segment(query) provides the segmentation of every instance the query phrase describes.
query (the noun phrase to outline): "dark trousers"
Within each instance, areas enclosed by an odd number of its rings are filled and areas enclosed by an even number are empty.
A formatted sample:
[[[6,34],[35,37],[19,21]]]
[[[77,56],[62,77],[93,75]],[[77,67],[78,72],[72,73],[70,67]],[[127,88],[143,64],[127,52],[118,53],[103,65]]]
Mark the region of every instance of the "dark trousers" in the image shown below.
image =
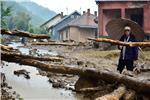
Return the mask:
[[[125,60],[119,59],[119,62],[117,70],[121,73],[123,70],[126,65],[127,70],[133,71],[134,67],[133,64],[133,60]]]

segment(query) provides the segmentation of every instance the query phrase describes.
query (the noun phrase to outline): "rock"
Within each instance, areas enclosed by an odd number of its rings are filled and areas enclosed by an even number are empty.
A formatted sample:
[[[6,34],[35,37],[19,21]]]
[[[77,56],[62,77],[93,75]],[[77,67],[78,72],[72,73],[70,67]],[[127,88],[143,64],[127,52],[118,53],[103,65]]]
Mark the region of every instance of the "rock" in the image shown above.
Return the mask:
[[[82,61],[77,61],[77,65],[79,65],[79,66],[84,64],[84,62]]]
[[[4,73],[0,73],[1,74],[1,78],[2,82],[5,82],[6,80],[5,74]]]
[[[53,82],[52,87],[56,88],[60,88],[61,87],[60,83],[56,82],[57,83],[54,83]]]
[[[143,100],[150,100],[150,98],[145,96],[143,96]]]
[[[127,92],[123,95],[123,99],[126,100],[135,100],[136,93],[134,92],[136,91],[131,90],[127,90],[129,91],[125,91]]]
[[[95,68],[96,65],[93,63],[89,61],[88,60],[85,64],[85,67]]]
[[[39,70],[39,74],[43,76],[47,76],[47,73],[45,71]]]
[[[15,100],[15,98],[12,98],[12,100]]]
[[[66,85],[62,82],[53,82],[52,85],[52,87],[57,88],[64,88],[65,86]]]
[[[70,78],[68,77],[74,77],[74,75],[68,74],[63,74],[62,76]]]
[[[26,79],[30,79],[30,76],[29,75],[25,75],[24,76]]]
[[[16,91],[14,91],[13,93],[15,96],[16,92]]]
[[[96,79],[92,79],[83,77],[80,77],[76,83],[75,85],[75,89],[76,91],[80,91],[80,89],[85,88],[93,87],[97,86],[97,82],[98,83]]]
[[[9,89],[12,89],[12,87],[10,86],[6,87]]]
[[[31,73],[27,71],[24,69],[20,69],[22,70],[18,70],[14,71],[14,74],[18,76],[21,75],[25,75],[23,76],[27,79],[30,79],[29,73]]]
[[[51,79],[49,79],[48,82],[53,83],[53,80]]]
[[[1,82],[1,87],[7,87],[9,85],[5,82],[3,82],[2,84]]]

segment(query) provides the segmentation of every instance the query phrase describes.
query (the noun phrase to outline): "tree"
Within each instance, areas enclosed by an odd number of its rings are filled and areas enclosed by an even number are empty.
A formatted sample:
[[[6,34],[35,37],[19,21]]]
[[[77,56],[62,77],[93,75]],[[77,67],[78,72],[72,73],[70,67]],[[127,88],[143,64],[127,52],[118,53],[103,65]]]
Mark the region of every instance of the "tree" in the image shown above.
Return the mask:
[[[15,23],[16,28],[20,30],[28,31],[29,27],[29,24],[31,19],[30,15],[26,14],[28,13],[23,12],[19,12],[15,17],[14,21]]]
[[[8,6],[10,7],[4,7],[4,2],[1,1],[1,27],[3,28],[7,28],[6,18],[11,15],[12,9],[12,7]]]
[[[48,34],[48,30],[45,28],[40,28],[40,33],[43,34]]]
[[[29,27],[29,31],[30,33],[34,33],[34,30],[33,25],[30,24]]]

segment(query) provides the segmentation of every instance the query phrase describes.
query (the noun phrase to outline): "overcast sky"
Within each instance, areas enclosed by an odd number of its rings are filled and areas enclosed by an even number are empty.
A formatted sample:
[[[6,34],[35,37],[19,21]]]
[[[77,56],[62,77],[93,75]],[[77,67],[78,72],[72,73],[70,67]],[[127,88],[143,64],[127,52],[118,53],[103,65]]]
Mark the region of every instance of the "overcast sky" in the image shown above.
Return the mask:
[[[37,3],[38,4],[48,8],[51,10],[55,11],[57,13],[64,12],[64,14],[69,14],[74,11],[76,10],[82,13],[83,11],[87,11],[88,8],[90,8],[92,14],[93,13],[94,15],[94,11],[98,11],[98,10],[95,0],[30,0]]]

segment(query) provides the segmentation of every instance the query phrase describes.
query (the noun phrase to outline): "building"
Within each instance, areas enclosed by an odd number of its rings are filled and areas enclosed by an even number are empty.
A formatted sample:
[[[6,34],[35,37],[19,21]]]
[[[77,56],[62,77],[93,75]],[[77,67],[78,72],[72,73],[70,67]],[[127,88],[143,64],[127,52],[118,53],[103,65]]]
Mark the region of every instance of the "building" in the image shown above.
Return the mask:
[[[105,29],[105,25],[106,25],[108,21],[114,18],[125,18],[130,19],[136,22],[142,27],[145,32],[146,33],[150,35],[150,22],[149,18],[150,14],[150,0],[96,0],[96,2],[98,6],[98,27],[99,31],[98,33],[102,36],[106,36],[108,35]]]
[[[85,11],[84,11],[82,16],[78,17],[70,22],[65,26],[63,27],[59,30],[61,38],[61,40],[71,40],[81,42],[86,42],[88,37],[94,38],[98,35],[96,34],[97,32],[97,25],[94,21],[94,20],[97,16],[97,12],[96,11],[94,15],[90,13],[90,9],[88,9],[86,14]]]
[[[51,35],[52,40],[60,40],[60,37],[59,30],[65,26],[70,22],[76,18],[82,15],[77,11],[75,11],[69,15],[66,16],[59,21],[51,27],[50,26],[52,34]]]
[[[56,15],[41,25],[40,27],[45,27],[43,28],[49,29],[47,30],[51,33],[53,25],[54,25],[60,21],[64,16],[63,17],[63,12],[61,12],[61,13]]]

